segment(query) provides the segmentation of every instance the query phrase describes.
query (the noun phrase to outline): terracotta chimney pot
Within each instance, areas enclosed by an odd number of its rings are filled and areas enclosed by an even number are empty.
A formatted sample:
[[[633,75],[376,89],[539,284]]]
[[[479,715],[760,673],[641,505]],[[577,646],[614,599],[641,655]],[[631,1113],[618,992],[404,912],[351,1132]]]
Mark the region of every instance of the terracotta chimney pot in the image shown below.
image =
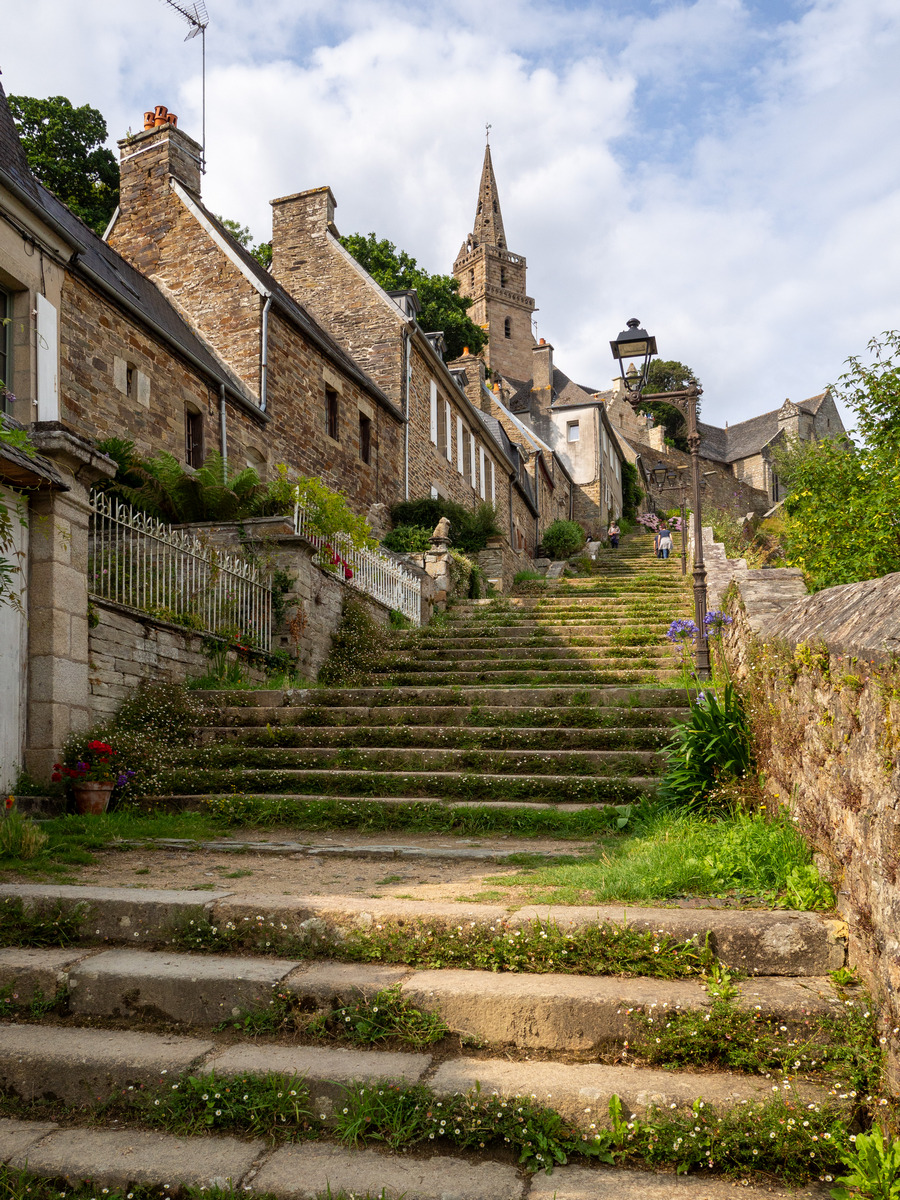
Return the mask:
[[[542,336],[539,340],[539,344],[541,345],[545,345],[546,344],[545,340]]]
[[[167,115],[167,120],[170,125],[177,128],[178,118],[176,114],[169,112]]]
[[[158,127],[166,125],[168,123],[167,118],[168,111],[166,105],[158,105],[155,107],[154,120],[154,125]]]
[[[144,130],[149,129],[154,127],[155,123],[155,114],[153,110],[151,110],[144,113]]]
[[[470,351],[468,346],[464,346],[463,351],[463,356],[468,356],[470,355]]]

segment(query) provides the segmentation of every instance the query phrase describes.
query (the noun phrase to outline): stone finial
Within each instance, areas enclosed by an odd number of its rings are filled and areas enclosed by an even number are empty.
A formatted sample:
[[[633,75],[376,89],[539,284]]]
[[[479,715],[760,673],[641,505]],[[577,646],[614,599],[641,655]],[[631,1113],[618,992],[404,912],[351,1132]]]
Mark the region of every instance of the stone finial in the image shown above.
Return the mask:
[[[434,550],[439,552],[448,550],[450,543],[450,523],[448,517],[442,517],[439,521],[430,540]]]

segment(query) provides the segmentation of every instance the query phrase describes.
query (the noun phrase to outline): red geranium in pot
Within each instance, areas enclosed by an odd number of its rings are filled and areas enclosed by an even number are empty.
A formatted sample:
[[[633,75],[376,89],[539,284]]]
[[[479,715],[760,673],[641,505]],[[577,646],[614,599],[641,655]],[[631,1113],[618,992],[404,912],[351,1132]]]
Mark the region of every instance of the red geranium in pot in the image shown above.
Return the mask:
[[[85,815],[96,815],[105,812],[113,789],[119,783],[125,782],[133,772],[121,772],[116,763],[117,752],[109,742],[94,738],[85,744],[68,745],[66,753],[67,762],[55,764],[52,779],[56,783],[66,778],[70,783],[75,802],[77,813]]]

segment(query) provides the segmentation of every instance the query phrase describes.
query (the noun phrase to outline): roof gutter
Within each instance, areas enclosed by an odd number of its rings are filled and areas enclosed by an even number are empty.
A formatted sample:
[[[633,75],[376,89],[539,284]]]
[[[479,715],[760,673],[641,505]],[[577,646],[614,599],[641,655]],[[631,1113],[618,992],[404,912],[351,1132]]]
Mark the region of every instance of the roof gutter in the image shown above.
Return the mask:
[[[55,232],[65,244],[72,247],[75,253],[84,253],[87,249],[86,244],[76,239],[40,205],[36,203],[36,198],[20,186],[0,167],[0,180],[7,189],[22,203],[31,211],[37,209],[40,220]]]

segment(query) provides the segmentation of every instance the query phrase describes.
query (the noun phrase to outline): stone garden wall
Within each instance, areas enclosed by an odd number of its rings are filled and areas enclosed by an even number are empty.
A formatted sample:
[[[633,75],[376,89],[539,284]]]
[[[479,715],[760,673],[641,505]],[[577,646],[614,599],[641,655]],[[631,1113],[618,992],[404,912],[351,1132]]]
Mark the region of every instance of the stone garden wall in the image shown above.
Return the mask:
[[[732,669],[742,682],[766,790],[775,805],[786,805],[817,853],[817,861],[836,889],[839,913],[847,925],[850,965],[857,968],[890,1030],[900,1026],[900,670],[900,573],[800,597],[794,571],[737,571],[725,603],[734,620],[725,647]],[[894,1086],[900,1085],[900,1062],[895,1050],[890,1066]]]

